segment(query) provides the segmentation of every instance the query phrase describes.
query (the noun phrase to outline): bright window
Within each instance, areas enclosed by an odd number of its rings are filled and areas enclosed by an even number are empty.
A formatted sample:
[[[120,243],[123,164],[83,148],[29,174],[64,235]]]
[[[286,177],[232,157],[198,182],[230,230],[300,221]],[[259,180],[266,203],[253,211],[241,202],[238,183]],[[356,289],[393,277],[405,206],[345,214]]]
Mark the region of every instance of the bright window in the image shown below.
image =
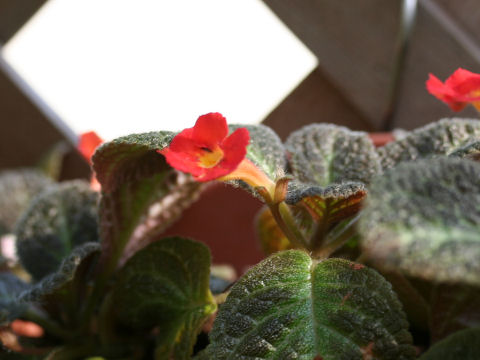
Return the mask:
[[[316,58],[273,14],[260,0],[181,0],[171,1],[149,0],[50,0],[2,50],[7,61],[46,103],[77,133],[93,129],[107,139],[130,133],[164,129],[174,130],[192,126],[198,116],[207,112],[221,111],[231,123],[256,123],[263,119],[316,65]]]

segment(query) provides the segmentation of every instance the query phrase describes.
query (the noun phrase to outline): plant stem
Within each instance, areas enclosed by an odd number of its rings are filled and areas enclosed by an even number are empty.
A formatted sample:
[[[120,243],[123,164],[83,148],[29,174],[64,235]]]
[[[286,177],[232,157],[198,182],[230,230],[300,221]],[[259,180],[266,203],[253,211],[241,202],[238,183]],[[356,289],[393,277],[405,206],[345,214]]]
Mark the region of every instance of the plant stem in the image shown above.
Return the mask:
[[[316,258],[320,258],[323,259],[327,258],[340,248],[350,239],[358,233],[355,226],[360,217],[360,214],[358,214],[344,227],[342,229],[339,234],[333,235],[333,239],[329,241],[327,240],[324,245],[313,251],[312,256]]]
[[[290,209],[286,203],[282,202],[274,204],[269,204],[269,207],[275,220],[282,231],[289,240],[296,248],[300,248],[309,249],[309,246],[303,235],[299,229]]]

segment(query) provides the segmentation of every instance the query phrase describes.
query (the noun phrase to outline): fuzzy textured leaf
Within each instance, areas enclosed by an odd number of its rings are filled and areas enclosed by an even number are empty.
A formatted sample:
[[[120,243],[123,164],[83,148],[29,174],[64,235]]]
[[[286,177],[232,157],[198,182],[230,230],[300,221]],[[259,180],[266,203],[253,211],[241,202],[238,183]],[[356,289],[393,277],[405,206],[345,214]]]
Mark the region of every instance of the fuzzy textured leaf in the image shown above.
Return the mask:
[[[480,181],[480,164],[472,161],[445,157],[401,164],[387,172],[373,183],[359,228],[363,235],[362,246],[368,256],[379,265],[386,269],[399,270],[410,275],[420,277],[428,280],[480,284]]]
[[[68,286],[80,272],[82,267],[89,267],[99,254],[101,245],[97,242],[89,242],[76,247],[61,263],[56,272],[50,274],[24,292],[19,296],[19,300],[25,302],[34,302],[41,303],[46,302],[46,299],[51,296],[61,296],[69,291]],[[82,278],[82,283],[86,280]]]
[[[71,181],[52,186],[36,198],[18,221],[15,231],[17,238],[17,250],[21,263],[34,279],[38,280],[55,271],[65,257],[69,255],[73,248],[87,242],[98,241],[97,203],[98,199],[98,194],[90,189],[88,183],[80,181]]]
[[[421,360],[478,360],[480,355],[480,328],[476,328],[474,329],[469,329],[460,331],[449,336],[449,337],[433,346],[418,359]]]
[[[360,210],[363,200],[367,194],[364,184],[360,183],[346,183],[331,185],[324,188],[313,185],[307,185],[293,181],[289,183],[288,193],[285,200],[287,204],[294,205],[301,205],[305,207],[315,221],[327,231],[334,225],[347,218],[351,217]]]
[[[324,187],[345,182],[359,182],[367,185],[373,176],[380,171],[379,159],[372,142],[366,133],[350,131],[349,129],[331,124],[311,124],[292,133],[287,140],[285,145],[292,171],[297,180],[304,183],[313,184]]]
[[[247,149],[247,153],[246,157],[250,160],[268,175],[273,181],[286,170],[286,163],[285,150],[281,141],[277,134],[269,127],[262,125],[229,125],[230,130],[233,131],[238,128],[242,127],[248,129],[250,136],[250,143]]]
[[[211,335],[211,344],[200,358],[220,359],[309,359],[320,358],[325,360],[386,359],[397,360],[414,358],[415,351],[411,344],[411,337],[407,330],[408,326],[400,304],[390,285],[376,271],[343,259],[330,259],[315,263],[306,252],[291,250],[273,255],[253,268],[234,285],[226,301],[219,310]]]
[[[175,134],[171,132],[151,132],[122,137],[102,145],[95,153],[93,157],[94,168],[102,188],[102,195],[100,215],[101,234],[103,251],[101,256],[119,258],[127,245],[125,252],[129,256],[150,242],[174,220],[180,215],[181,211],[190,205],[197,197],[201,184],[196,182],[188,175],[176,171],[169,166],[162,155],[158,154],[156,150],[161,149],[168,145]],[[141,227],[137,228],[138,223],[142,223]]]
[[[52,180],[48,178],[38,170],[25,168],[26,169],[10,170],[0,172],[0,234],[7,232],[12,232],[15,224],[20,216],[28,207],[32,198],[49,186],[53,184]]]
[[[455,118],[451,119],[443,119],[412,131],[400,140],[392,142],[378,149],[378,153],[380,157],[381,164],[384,169],[391,168],[402,162],[442,155],[448,155],[458,149],[475,140],[480,140],[480,121],[473,119],[464,119]]]
[[[154,327],[158,328],[160,335],[156,352],[156,359],[189,359],[199,328],[209,315],[215,311],[216,305],[209,289],[209,278],[210,256],[208,248],[202,244],[191,240],[180,238],[168,238],[156,242],[149,245],[130,258],[118,276],[118,281],[113,296],[118,317],[123,324],[138,329],[148,330]]]
[[[480,161],[480,141],[474,141],[464,146],[459,148],[450,154],[449,156],[456,157],[464,158],[476,161]]]
[[[24,304],[18,301],[19,294],[28,289],[29,285],[13,274],[6,272],[2,272],[0,275],[0,325],[3,325],[19,316],[24,311]]]

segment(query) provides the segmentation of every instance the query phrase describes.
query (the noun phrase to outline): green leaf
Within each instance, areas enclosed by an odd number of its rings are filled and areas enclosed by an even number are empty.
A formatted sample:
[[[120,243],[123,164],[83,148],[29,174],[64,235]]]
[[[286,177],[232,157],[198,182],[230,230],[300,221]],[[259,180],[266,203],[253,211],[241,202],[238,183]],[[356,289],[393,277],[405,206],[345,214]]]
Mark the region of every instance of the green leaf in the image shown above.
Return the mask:
[[[369,258],[378,265],[386,269],[399,270],[407,274],[430,280],[476,284],[480,284],[480,181],[480,164],[466,160],[445,157],[401,164],[387,172],[372,184],[366,207],[363,212],[359,228],[363,235],[362,246]]]
[[[25,211],[33,197],[46,188],[54,183],[39,171],[27,168],[17,170],[9,170],[0,172],[0,234],[7,232],[12,232],[15,224],[21,214]]]
[[[87,242],[98,241],[97,205],[98,194],[90,189],[88,183],[79,181],[72,181],[53,186],[35,198],[28,209],[17,223],[15,231],[17,238],[17,252],[24,268],[32,275],[34,279],[38,280],[55,271],[65,257],[69,255],[73,248]]]
[[[380,171],[379,159],[374,146],[367,133],[350,131],[346,128],[330,124],[312,124],[295,131],[290,135],[285,144],[289,160],[294,176],[301,182],[326,187],[330,185],[346,182],[357,182],[368,184],[373,176]]]
[[[23,302],[38,303],[47,303],[50,297],[61,297],[71,290],[69,288],[77,276],[82,275],[90,270],[100,251],[100,244],[97,242],[89,242],[76,247],[61,263],[56,272],[50,274],[24,292],[19,296],[19,300]],[[85,279],[82,278],[80,286],[84,286]],[[58,301],[57,306],[62,305],[62,301]]]
[[[408,324],[399,302],[390,285],[376,271],[343,259],[330,259],[319,262],[313,261],[308,254],[297,250],[290,250],[273,255],[254,267],[234,285],[226,301],[220,308],[210,336],[211,343],[202,357],[218,360],[225,359],[309,359],[320,358],[326,360],[349,359],[413,359],[415,351],[411,345],[411,337],[407,330]]]
[[[324,230],[325,234],[336,224],[354,215],[360,210],[363,200],[367,194],[365,187],[362,183],[346,183],[331,185],[324,188],[313,185],[307,185],[292,181],[289,185],[288,192],[285,200],[287,204],[301,206],[305,207],[311,216]]]
[[[480,141],[476,141],[469,143],[466,145],[461,147],[449,154],[449,156],[453,157],[457,157],[464,158],[476,161],[480,161]]]
[[[262,125],[229,125],[230,130],[233,131],[238,128],[245,128],[249,131],[250,137],[250,143],[247,149],[247,153],[246,157],[261,169],[273,181],[283,174],[286,168],[286,163],[285,150],[281,141],[277,134],[269,127]]]
[[[217,309],[209,288],[209,277],[210,257],[209,250],[203,244],[182,238],[169,238],[151,244],[130,258],[119,274],[117,283],[113,295],[114,302],[118,317],[123,324],[138,329],[149,330],[156,326],[160,335],[156,352],[156,359],[189,359],[200,327],[207,317]]]
[[[473,119],[464,119],[455,118],[451,119],[443,119],[412,131],[400,140],[392,142],[378,149],[378,153],[380,157],[383,169],[391,168],[402,162],[442,155],[448,155],[458,149],[470,142],[480,139],[480,121]]]
[[[17,317],[23,312],[25,308],[24,304],[18,301],[18,295],[29,288],[29,285],[13,274],[6,272],[2,272],[0,275],[0,326],[11,321]]]
[[[479,359],[480,353],[480,328],[471,329],[460,331],[449,336],[449,337],[433,346],[418,359],[421,360],[475,360]]]
[[[95,153],[93,157],[94,169],[102,188],[102,195],[100,217],[102,248],[102,256],[114,258],[113,264],[119,259],[126,245],[130,243],[125,251],[128,257],[150,242],[179,216],[182,210],[189,206],[197,197],[201,184],[195,181],[188,175],[176,171],[169,166],[162,155],[158,154],[156,150],[162,149],[169,144],[175,133],[170,132],[152,132],[122,137],[102,145]],[[134,232],[140,222],[144,225],[138,232]]]
[[[354,132],[342,127],[331,124],[311,124],[291,134],[286,143],[287,152],[291,167],[296,180],[289,183],[286,202],[291,205],[304,206],[318,225],[318,237],[323,238],[335,225],[357,213],[361,205],[361,201],[366,195],[365,184],[369,183],[373,175],[377,174],[380,170],[379,160],[373,144],[367,134],[363,132]]]
[[[399,299],[402,304],[411,328],[425,332],[427,332],[429,327],[429,322],[430,308],[426,300],[410,280],[397,272],[387,272],[382,274],[385,278],[392,286]]]
[[[468,328],[480,327],[480,287],[476,287],[458,284],[437,284],[433,290],[431,302],[431,319],[430,323],[431,341],[436,342],[457,331]]]

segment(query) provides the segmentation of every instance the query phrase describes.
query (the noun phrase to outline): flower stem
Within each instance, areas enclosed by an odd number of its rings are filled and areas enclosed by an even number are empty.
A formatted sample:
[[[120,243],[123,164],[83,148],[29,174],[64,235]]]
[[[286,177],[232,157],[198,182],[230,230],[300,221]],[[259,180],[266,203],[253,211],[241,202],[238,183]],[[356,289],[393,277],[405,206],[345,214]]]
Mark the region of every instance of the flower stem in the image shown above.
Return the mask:
[[[270,210],[277,224],[280,228],[284,234],[289,240],[296,248],[300,248],[309,249],[308,244],[303,235],[299,229],[297,224],[292,214],[290,209],[286,203],[280,202],[281,203],[269,204]]]
[[[355,226],[360,217],[360,213],[353,218],[349,222],[346,226],[343,227],[341,231],[337,234],[332,236],[334,238],[328,242],[328,237],[324,245],[313,251],[312,257],[316,258],[325,259],[327,258],[344,245],[350,239],[357,234],[357,230]]]

